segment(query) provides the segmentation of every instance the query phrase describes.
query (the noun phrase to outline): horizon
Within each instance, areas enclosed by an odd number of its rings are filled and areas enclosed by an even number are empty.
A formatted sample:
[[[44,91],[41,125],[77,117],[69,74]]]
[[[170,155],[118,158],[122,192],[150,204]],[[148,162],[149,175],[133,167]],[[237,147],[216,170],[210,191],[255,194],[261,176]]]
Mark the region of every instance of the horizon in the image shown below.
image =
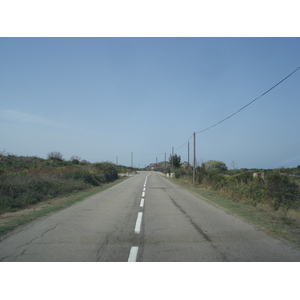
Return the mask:
[[[300,165],[299,165],[292,167],[287,167],[267,168],[268,169],[262,168],[236,168],[235,164],[234,163],[236,162],[232,162],[229,166],[227,164],[226,167],[230,170],[239,170],[243,169],[254,170],[265,170],[272,169],[270,170],[283,169],[281,168],[288,169],[292,168],[290,169],[298,168]],[[99,163],[111,163],[117,166],[131,168],[131,166],[127,165],[125,165],[117,164],[117,162],[109,161],[100,161],[90,162],[84,159],[85,158],[75,157],[75,159],[78,159],[80,163],[96,164]],[[4,151],[0,151],[0,157],[3,156],[14,156],[22,158],[35,158],[39,159],[48,160],[51,159],[46,157],[47,158],[36,156],[30,156],[16,155],[12,153]],[[149,167],[152,165],[158,165],[163,164],[165,163],[170,164],[169,159],[168,157],[166,161],[162,160],[163,161],[152,162],[147,165],[143,166],[133,166],[133,168],[138,169],[144,169]],[[192,167],[193,167],[193,162],[184,161],[180,161],[180,165],[187,163]],[[63,157],[60,160],[63,162],[71,162],[72,160],[72,156],[69,160]],[[202,163],[197,162],[196,167],[200,167]],[[208,161],[203,161],[203,163],[207,162]]]

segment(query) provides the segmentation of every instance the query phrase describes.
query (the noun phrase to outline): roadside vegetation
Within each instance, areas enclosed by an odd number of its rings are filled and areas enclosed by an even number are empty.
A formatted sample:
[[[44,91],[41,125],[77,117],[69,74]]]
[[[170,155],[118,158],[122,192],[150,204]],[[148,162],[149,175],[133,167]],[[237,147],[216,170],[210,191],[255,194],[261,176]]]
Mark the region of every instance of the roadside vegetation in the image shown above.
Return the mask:
[[[262,169],[238,169],[234,168],[229,171],[224,162],[212,160],[204,163],[196,169],[195,184],[193,181],[193,174],[191,166],[180,167],[174,169],[175,177],[174,182],[204,197],[211,202],[243,217],[255,224],[265,228],[269,233],[300,245],[300,166],[294,168]]]
[[[90,163],[73,155],[69,161],[64,160],[62,153],[53,151],[48,154],[48,158],[44,159],[36,157],[26,157],[13,155],[2,152],[0,155],[0,214],[19,210],[44,201],[50,201],[55,198],[69,195],[73,195],[81,191],[86,191],[114,181],[118,179],[120,173],[125,173],[134,171],[134,169],[123,166],[118,166],[110,162]]]
[[[27,208],[14,211],[5,212],[0,214],[0,240],[4,235],[20,226],[28,223],[36,219],[58,211],[73,205],[73,204],[102,191],[113,186],[124,179],[121,178],[113,182],[104,184],[100,187],[96,187],[86,190],[88,191],[77,192],[76,194],[68,195],[61,197],[54,198],[50,200],[40,202],[34,205],[28,206]]]

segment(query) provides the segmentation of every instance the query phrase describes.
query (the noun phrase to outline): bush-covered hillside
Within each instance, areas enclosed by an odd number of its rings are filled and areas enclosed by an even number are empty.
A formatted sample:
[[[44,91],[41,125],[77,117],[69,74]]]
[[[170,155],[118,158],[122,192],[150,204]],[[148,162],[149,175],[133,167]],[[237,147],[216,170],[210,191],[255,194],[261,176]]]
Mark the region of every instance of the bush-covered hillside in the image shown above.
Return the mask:
[[[7,210],[23,208],[31,204],[33,204],[59,196],[63,196],[103,184],[118,179],[118,173],[124,173],[130,171],[129,168],[122,166],[117,166],[109,162],[94,163],[92,164],[85,161],[80,162],[78,159],[67,161],[60,159],[44,159],[36,157],[26,157],[0,154],[0,213]]]

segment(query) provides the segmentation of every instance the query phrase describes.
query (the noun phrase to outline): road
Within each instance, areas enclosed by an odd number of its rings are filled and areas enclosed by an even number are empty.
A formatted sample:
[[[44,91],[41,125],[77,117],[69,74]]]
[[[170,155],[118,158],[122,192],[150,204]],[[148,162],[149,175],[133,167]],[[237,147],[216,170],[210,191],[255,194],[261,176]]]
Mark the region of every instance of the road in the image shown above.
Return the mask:
[[[238,261],[243,262],[300,261],[300,250],[271,237],[262,231],[238,218],[210,204],[198,197],[174,185],[158,173],[154,172],[141,172],[141,173],[66,209],[52,215],[31,223],[4,239],[0,243],[0,261],[53,262],[177,262],[213,262]]]

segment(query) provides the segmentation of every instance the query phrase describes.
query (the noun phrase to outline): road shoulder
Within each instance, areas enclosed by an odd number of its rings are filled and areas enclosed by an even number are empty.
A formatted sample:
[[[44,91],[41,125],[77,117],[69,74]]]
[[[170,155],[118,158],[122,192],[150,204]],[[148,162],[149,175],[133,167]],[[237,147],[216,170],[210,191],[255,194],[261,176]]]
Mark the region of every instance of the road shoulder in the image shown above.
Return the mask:
[[[176,185],[215,206],[222,209],[228,213],[232,214],[255,226],[259,229],[264,231],[273,237],[278,238],[282,241],[297,247],[300,247],[300,226],[294,222],[288,220],[281,213],[275,212],[270,212],[269,210],[262,207],[256,207],[240,202],[233,201],[232,199],[221,197],[218,193],[214,191],[193,186],[186,182],[175,178],[168,178],[163,175],[162,176]]]
[[[31,206],[24,209],[13,212],[8,212],[0,215],[0,241],[12,234],[17,230],[21,230],[23,226],[27,225],[29,223],[50,215],[68,207],[93,195],[99,193],[120,183],[128,178],[124,177],[113,182],[105,184],[100,187],[96,187],[89,190],[77,193],[69,196],[63,197],[59,197],[52,199],[48,201],[44,201]]]

